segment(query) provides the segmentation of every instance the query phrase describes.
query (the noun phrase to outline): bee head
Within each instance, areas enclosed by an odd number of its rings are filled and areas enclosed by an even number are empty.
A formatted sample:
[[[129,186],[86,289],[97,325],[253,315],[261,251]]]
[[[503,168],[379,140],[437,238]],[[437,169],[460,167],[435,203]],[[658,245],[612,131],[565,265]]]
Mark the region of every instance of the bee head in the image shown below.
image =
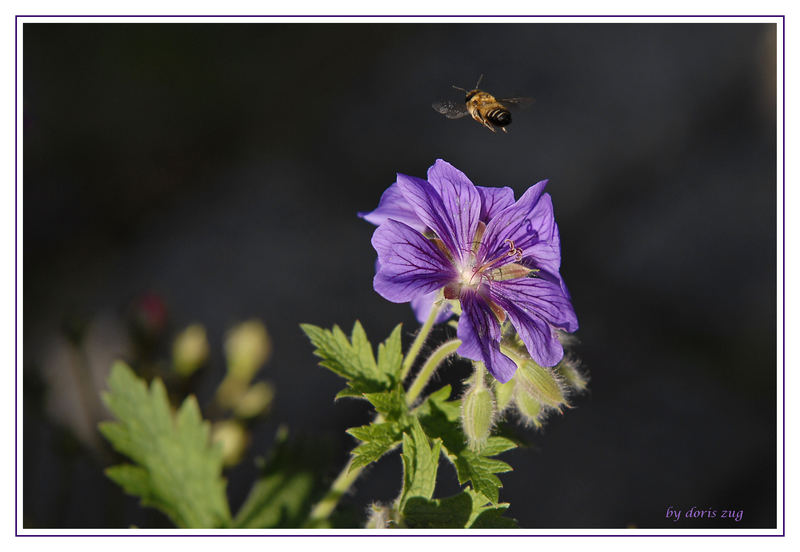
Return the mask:
[[[465,101],[465,102],[469,102],[470,99],[480,92],[480,90],[476,88],[476,89],[471,90],[466,92]]]

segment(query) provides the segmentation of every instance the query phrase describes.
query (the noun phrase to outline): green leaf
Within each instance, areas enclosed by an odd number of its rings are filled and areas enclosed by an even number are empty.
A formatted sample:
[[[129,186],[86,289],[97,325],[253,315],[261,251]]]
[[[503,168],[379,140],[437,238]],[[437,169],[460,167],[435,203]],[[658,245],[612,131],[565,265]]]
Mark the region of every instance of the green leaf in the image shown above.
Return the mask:
[[[125,464],[108,468],[105,473],[128,493],[139,496],[143,505],[157,508],[166,514],[178,527],[193,528],[227,527],[231,519],[225,492],[225,481],[222,477],[222,455],[219,449],[211,445],[209,438],[209,424],[203,421],[194,396],[187,398],[176,414],[172,415],[163,383],[156,378],[149,387],[124,363],[118,362],[113,365],[108,382],[109,392],[103,394],[103,400],[118,421],[100,423],[100,430],[116,450],[130,458],[135,464]]]
[[[307,440],[289,440],[285,430],[280,430],[269,459],[264,463],[259,479],[255,483],[247,498],[235,517],[234,528],[288,528],[301,526],[311,508],[315,496],[323,491],[321,475],[325,473],[325,462],[328,455],[314,442]]]
[[[493,504],[497,504],[499,497],[499,489],[503,484],[495,474],[511,471],[511,466],[504,462],[490,457],[518,446],[513,441],[504,437],[493,436],[489,438],[480,452],[473,452],[466,446],[464,436],[459,423],[459,401],[448,401],[443,389],[430,395],[417,411],[422,426],[430,437],[441,439],[445,455],[455,467],[460,485],[470,482],[473,488]]]
[[[495,507],[489,507],[480,512],[470,526],[470,528],[518,528],[518,523],[513,518],[503,517],[503,513],[507,510],[509,504],[506,504]]]
[[[320,364],[347,380],[349,386],[339,393],[336,398],[348,397],[363,398],[363,393],[376,393],[390,389],[397,379],[402,362],[401,345],[401,326],[396,327],[388,339],[378,347],[378,361],[376,362],[371,345],[361,324],[356,321],[349,339],[337,325],[331,331],[309,324],[301,324],[302,329],[316,348],[314,354],[322,359]]]
[[[387,339],[378,346],[378,360],[377,362],[378,370],[389,375],[393,381],[398,381],[402,368],[402,362],[403,358],[402,351],[402,324],[398,324]]]
[[[448,453],[448,457],[455,465],[457,472],[459,483],[463,484],[470,480],[476,491],[482,494],[495,505],[499,499],[499,488],[503,486],[498,477],[493,474],[512,471],[512,467],[502,461],[486,457],[482,454],[475,453],[464,447],[456,454]]]
[[[370,402],[375,408],[386,420],[407,422],[408,408],[405,399],[405,392],[401,384],[397,383],[391,390],[377,393],[364,393],[364,398]]]
[[[506,503],[495,506],[489,505],[484,496],[467,487],[460,494],[441,499],[425,499],[421,497],[413,497],[408,500],[403,511],[403,521],[408,528],[514,528],[518,526],[514,520],[503,516],[508,507]]]
[[[370,463],[377,460],[386,453],[393,449],[401,440],[402,434],[400,426],[395,422],[382,422],[348,429],[347,432],[363,442],[353,450],[353,461],[351,468],[366,466]]]
[[[412,497],[407,500],[403,513],[405,523],[408,528],[463,528],[468,527],[472,511],[472,501],[468,493],[462,492],[457,495],[442,499],[426,499],[422,497]]]
[[[400,509],[402,510],[407,500],[413,497],[431,498],[435,487],[441,443],[440,439],[434,439],[431,446],[418,420],[415,418],[410,431],[403,434],[403,451],[401,457],[404,469],[403,488],[399,502]]]

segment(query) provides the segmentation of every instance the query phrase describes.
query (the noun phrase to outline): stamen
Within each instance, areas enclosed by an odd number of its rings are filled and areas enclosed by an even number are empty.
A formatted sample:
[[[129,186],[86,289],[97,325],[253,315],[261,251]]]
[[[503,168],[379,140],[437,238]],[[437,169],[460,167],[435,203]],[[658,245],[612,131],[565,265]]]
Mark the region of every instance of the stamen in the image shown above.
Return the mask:
[[[522,249],[515,246],[513,240],[509,239],[505,239],[504,241],[509,244],[509,251],[491,260],[484,263],[479,267],[474,272],[483,271],[492,265],[506,257],[515,256],[517,261],[521,260],[524,253]]]
[[[523,258],[523,250],[515,246],[513,240],[509,239],[506,239],[505,242],[509,244],[510,251],[507,254],[507,256],[516,256],[516,260],[519,261]]]
[[[477,255],[479,247],[480,247],[482,239],[486,229],[486,225],[483,221],[479,221],[473,242],[472,250],[473,254]]]

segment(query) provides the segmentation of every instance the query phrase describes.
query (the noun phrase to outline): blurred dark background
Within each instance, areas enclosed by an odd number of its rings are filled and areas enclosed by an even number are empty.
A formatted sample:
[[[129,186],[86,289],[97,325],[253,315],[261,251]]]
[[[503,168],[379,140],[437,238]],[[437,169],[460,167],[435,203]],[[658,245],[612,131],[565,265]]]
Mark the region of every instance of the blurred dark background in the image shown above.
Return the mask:
[[[776,186],[775,25],[767,24],[24,24],[24,76],[24,520],[26,527],[143,527],[168,525],[160,514],[142,509],[101,473],[114,459],[96,434],[78,366],[90,366],[90,388],[101,389],[110,360],[130,354],[130,320],[157,297],[161,353],[177,331],[196,321],[206,326],[212,351],[210,363],[189,389],[206,402],[223,375],[222,340],[226,329],[247,318],[263,319],[272,337],[274,354],[259,377],[273,382],[277,393],[271,415],[254,426],[248,458],[228,473],[230,506],[236,511],[257,472],[252,459],[269,452],[277,427],[329,444],[328,481],[338,472],[354,442],[343,429],[368,422],[368,409],[358,401],[332,401],[342,381],[317,365],[299,322],[350,327],[357,318],[376,342],[402,320],[407,347],[416,324],[408,306],[388,303],[372,290],[375,254],[369,243],[373,228],[354,214],[374,207],[397,171],[421,177],[439,156],[463,170],[478,186],[510,186],[518,193],[547,177],[562,237],[562,270],[580,320],[578,353],[591,377],[590,390],[540,432],[521,431],[532,445],[503,456],[516,470],[503,476],[501,496],[523,528],[772,527],[776,526]],[[432,100],[460,97],[450,84],[470,88],[483,72],[483,88],[500,96],[533,96],[534,106],[516,116],[509,135],[494,135],[469,119],[449,120],[430,109]],[[370,501],[394,499],[402,479],[396,452],[368,471],[341,505],[359,517]],[[743,510],[742,521],[664,519],[668,507]],[[456,363],[438,376],[437,384],[458,383],[469,371]],[[454,470],[444,465],[438,497],[456,491]]]

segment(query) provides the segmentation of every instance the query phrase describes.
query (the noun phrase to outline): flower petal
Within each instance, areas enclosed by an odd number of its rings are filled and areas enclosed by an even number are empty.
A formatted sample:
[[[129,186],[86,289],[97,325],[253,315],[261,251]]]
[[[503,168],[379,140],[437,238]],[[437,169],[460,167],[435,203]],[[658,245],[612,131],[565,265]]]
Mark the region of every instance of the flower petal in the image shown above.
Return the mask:
[[[501,334],[500,324],[486,301],[473,291],[466,291],[461,296],[462,314],[459,320],[457,334],[462,343],[457,352],[463,357],[483,362],[488,370],[499,382],[504,383],[510,380],[517,368],[516,364],[505,355],[500,352],[499,345]]]
[[[510,187],[496,188],[476,186],[481,199],[481,204],[480,221],[486,223],[497,214],[506,208],[514,204],[514,192]]]
[[[543,366],[555,366],[563,356],[563,348],[556,334],[556,329],[562,329],[572,333],[578,329],[577,318],[569,300],[562,290],[560,283],[538,278],[523,278],[491,283],[489,294],[490,298],[505,310],[512,324],[525,344],[534,361]]]
[[[457,256],[460,249],[456,238],[454,226],[441,197],[434,187],[426,180],[398,173],[397,178],[397,185],[405,200],[409,203],[420,220],[429,228],[434,231],[439,239],[443,242],[447,249]]]
[[[436,300],[442,299],[437,289],[436,291],[427,294],[421,295],[412,300],[410,304],[418,321],[423,324],[427,319]],[[453,315],[451,304],[447,301],[435,319],[434,324],[438,324],[447,320]]]
[[[450,219],[456,244],[460,251],[468,253],[471,249],[481,212],[481,197],[473,183],[460,171],[445,161],[439,159],[428,169],[428,180],[441,197]]]
[[[399,303],[409,301],[417,297],[437,290],[451,281],[455,276],[452,264],[433,243],[417,231],[404,223],[389,219],[378,227],[373,234],[372,243],[378,253],[377,272],[373,281],[374,289],[387,300]]]
[[[523,250],[523,264],[545,270],[558,276],[561,262],[559,230],[554,218],[552,200],[550,194],[543,194],[531,213],[530,218],[533,230],[538,234],[538,241],[531,245],[527,245]]]
[[[380,200],[377,208],[372,211],[359,212],[358,216],[377,226],[381,224],[390,218],[404,223],[424,234],[426,226],[419,218],[412,207],[404,197],[395,182],[383,193]]]
[[[557,247],[546,250],[548,268],[556,264],[556,274],[560,263],[557,243],[558,235],[553,216],[552,204],[549,195],[542,195],[548,181],[544,180],[529,188],[515,204],[498,213],[488,222],[478,254],[479,258],[487,260],[498,259],[492,266],[500,266],[517,260],[514,255],[507,255],[512,243],[515,248],[522,250],[523,258],[531,256],[533,247],[540,242],[551,243],[555,238]],[[555,251],[558,260],[552,259]],[[541,246],[543,254],[545,248]]]

